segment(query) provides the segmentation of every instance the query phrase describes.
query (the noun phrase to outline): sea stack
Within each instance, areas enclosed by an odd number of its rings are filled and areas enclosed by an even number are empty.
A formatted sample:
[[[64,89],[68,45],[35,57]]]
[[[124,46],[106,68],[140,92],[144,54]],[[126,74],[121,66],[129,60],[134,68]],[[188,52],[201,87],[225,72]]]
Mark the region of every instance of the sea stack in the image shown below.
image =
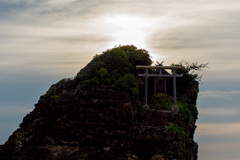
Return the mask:
[[[191,75],[183,74],[183,77],[177,78],[177,107],[180,109],[176,112],[172,112],[173,100],[173,89],[172,85],[173,81],[171,77],[165,80],[159,79],[159,84],[154,85],[156,79],[152,78],[148,78],[148,84],[144,84],[144,79],[137,75],[145,72],[142,70],[135,69],[137,65],[151,65],[152,63],[148,51],[128,45],[129,46],[121,46],[110,49],[94,57],[74,78],[68,79],[63,79],[49,88],[45,95],[41,96],[33,111],[26,115],[16,131],[11,135],[6,143],[0,146],[0,156],[2,160],[197,160],[198,144],[193,140],[196,127],[195,123],[198,115],[196,105],[198,90],[198,82]],[[145,100],[145,85],[148,85],[148,103],[146,108]],[[164,81],[164,90],[160,87]],[[155,70],[148,71],[152,73],[156,71]],[[169,72],[164,70],[165,75]]]

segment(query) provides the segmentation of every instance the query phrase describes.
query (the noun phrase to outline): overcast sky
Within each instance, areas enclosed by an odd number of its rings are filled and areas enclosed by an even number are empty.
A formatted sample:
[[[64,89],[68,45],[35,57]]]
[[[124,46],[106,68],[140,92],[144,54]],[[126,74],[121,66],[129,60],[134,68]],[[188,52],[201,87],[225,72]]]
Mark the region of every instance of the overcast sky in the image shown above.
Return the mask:
[[[198,100],[199,116],[195,138],[199,145],[199,160],[238,160],[240,156],[239,150],[240,146],[240,83],[239,45],[240,39],[240,1],[234,0],[143,0],[26,0],[0,0],[0,130],[0,143],[4,143],[21,122],[23,117],[33,109],[40,96],[44,94],[52,84],[58,82],[60,79],[74,77],[78,71],[88,63],[94,55],[99,54],[108,49],[118,45],[131,44],[148,50],[152,56],[154,61],[164,61],[164,66],[184,60],[192,62],[209,63],[209,69],[203,72],[203,77]]]

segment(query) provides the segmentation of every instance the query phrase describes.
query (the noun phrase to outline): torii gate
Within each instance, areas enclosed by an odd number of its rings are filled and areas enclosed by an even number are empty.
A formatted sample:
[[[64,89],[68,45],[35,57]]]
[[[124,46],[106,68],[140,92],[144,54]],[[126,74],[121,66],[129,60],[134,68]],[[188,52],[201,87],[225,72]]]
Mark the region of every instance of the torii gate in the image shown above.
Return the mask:
[[[136,68],[139,69],[145,69],[145,73],[143,74],[138,74],[138,76],[145,77],[145,105],[147,106],[148,87],[148,78],[151,77],[172,77],[173,79],[173,97],[174,99],[173,104],[175,105],[177,104],[177,100],[176,85],[176,77],[183,77],[183,74],[176,74],[176,70],[179,69],[186,69],[182,66],[151,66],[141,65],[137,65]],[[159,70],[159,74],[150,74],[148,73],[148,69],[154,69]],[[170,69],[172,70],[172,74],[163,74],[162,71],[163,70],[165,69]]]

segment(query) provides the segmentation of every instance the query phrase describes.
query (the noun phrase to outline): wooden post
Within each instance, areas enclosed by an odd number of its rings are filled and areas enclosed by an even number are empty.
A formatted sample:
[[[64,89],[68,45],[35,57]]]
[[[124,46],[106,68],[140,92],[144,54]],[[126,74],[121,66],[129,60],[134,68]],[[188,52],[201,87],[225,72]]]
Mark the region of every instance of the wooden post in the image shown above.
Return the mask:
[[[174,101],[174,105],[178,104],[177,103],[177,98],[176,85],[176,69],[171,70],[173,71],[173,93]]]
[[[166,88],[167,87],[166,84],[166,78],[164,78],[164,93],[167,93]]]
[[[145,77],[145,106],[147,106],[148,98],[148,69],[146,69],[145,72],[146,76]]]

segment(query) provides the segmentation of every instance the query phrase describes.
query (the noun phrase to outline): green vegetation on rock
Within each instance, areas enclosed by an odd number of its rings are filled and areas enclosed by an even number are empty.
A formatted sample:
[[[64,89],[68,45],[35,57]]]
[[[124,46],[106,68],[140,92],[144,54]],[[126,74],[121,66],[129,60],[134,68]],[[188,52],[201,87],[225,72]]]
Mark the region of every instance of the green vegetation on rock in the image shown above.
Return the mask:
[[[157,93],[159,94],[154,94],[152,97],[150,102],[151,106],[152,109],[161,110],[171,110],[171,109],[173,105],[173,97],[169,95],[165,94],[161,94]]]
[[[186,68],[183,70],[176,70],[177,74],[183,74],[183,77],[179,78],[178,77],[177,84],[177,91],[179,96],[182,96],[187,90],[191,90],[195,88],[195,86],[196,82],[200,82],[202,77],[202,75],[199,75],[199,71],[201,71],[207,68],[208,68],[208,63],[204,64],[200,64],[197,62],[190,63],[188,62],[182,61],[177,64],[172,64],[172,66],[183,66]]]
[[[144,117],[146,113],[145,107],[143,106],[142,106],[138,108],[138,115],[141,117],[139,118],[144,118]]]
[[[139,91],[139,85],[137,81],[138,73],[142,72],[136,69],[136,65],[151,65],[152,61],[149,54],[147,50],[143,49],[139,49],[132,45],[125,45],[112,48],[105,51],[102,54],[94,56],[94,58],[76,75],[74,79],[77,83],[76,89],[86,88],[94,86],[103,85],[108,85],[113,89],[126,91],[131,94],[132,98],[137,98]],[[177,91],[178,105],[180,109],[180,112],[187,122],[191,116],[196,120],[198,116],[196,105],[190,103],[186,98],[186,93],[197,88],[196,85],[201,78],[196,71],[200,71],[207,67],[207,64],[189,63],[183,61],[177,64],[172,64],[172,66],[184,66],[186,70],[177,70],[177,74],[183,74],[183,77],[177,79]],[[171,95],[163,94],[156,94],[151,97],[151,101],[149,105],[152,110],[171,110],[173,103],[173,98]],[[63,79],[56,83],[52,85],[43,97],[57,99],[61,97],[57,91],[60,86],[70,79]],[[143,117],[145,112],[145,108],[139,108],[140,117]],[[158,63],[157,65],[162,65],[163,61],[162,63]]]
[[[187,104],[180,101],[178,101],[177,104],[180,110],[180,112],[182,115],[185,121],[188,121],[190,119],[191,113],[191,112],[187,106]]]
[[[64,78],[62,79],[58,82],[57,83],[52,85],[45,94],[44,96],[43,94],[43,97],[48,98],[54,98],[55,99],[61,97],[58,95],[56,95],[56,91],[57,87],[58,87],[63,84],[63,83],[68,81],[69,79]]]
[[[138,94],[138,88],[136,79],[137,75],[136,65],[151,65],[152,63],[150,56],[146,50],[142,49],[138,49],[132,45],[127,45],[125,46],[121,46],[110,49],[104,52],[100,55],[96,55],[91,62],[76,75],[75,79],[79,80],[80,84],[77,88],[85,87],[102,84],[111,86],[114,89],[120,89],[128,92],[135,96]]]
[[[169,128],[170,128],[172,132],[179,134],[184,138],[186,138],[186,133],[185,129],[179,126],[174,125],[170,125]]]
[[[177,93],[178,105],[180,109],[180,111],[186,121],[188,121],[192,116],[195,121],[198,117],[198,111],[196,107],[196,99],[193,98],[193,100],[186,98],[190,95],[193,97],[197,98],[198,87],[200,80],[201,82],[202,75],[199,75],[199,72],[204,70],[204,69],[208,68],[208,63],[204,64],[200,64],[197,62],[191,63],[184,61],[179,62],[181,63],[176,64],[172,64],[172,66],[183,66],[186,68],[183,70],[177,70],[177,74],[183,74],[183,77],[179,77],[177,80]]]

